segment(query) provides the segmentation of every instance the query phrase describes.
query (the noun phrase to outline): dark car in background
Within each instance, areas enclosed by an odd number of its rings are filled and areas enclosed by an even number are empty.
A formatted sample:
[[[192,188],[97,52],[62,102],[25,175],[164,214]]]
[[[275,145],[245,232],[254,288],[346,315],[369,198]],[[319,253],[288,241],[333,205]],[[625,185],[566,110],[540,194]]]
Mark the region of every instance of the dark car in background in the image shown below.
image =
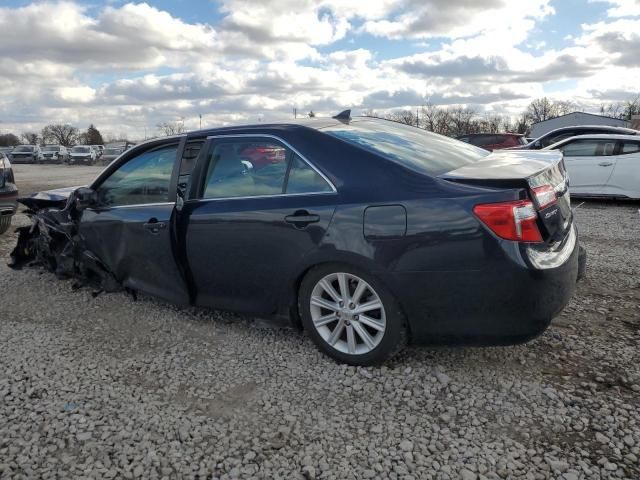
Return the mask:
[[[499,133],[495,134],[483,133],[476,133],[472,134],[461,135],[455,138],[461,141],[480,147],[486,150],[491,151],[514,147],[519,146],[526,145],[527,141],[524,135],[511,133]]]
[[[100,158],[102,165],[106,165],[110,163],[123,153],[125,149],[124,147],[112,147],[106,146],[103,153]]]
[[[632,135],[638,135],[640,131],[628,128],[600,125],[592,125],[590,126],[571,126],[559,128],[551,131],[535,139],[523,146],[515,147],[516,149],[537,150],[545,148],[567,138],[582,135],[607,134]]]
[[[38,145],[17,145],[11,152],[9,156],[11,162],[15,164],[24,163],[42,163],[44,159],[41,149]]]
[[[89,187],[40,193],[20,201],[30,209],[34,225],[22,228],[11,265],[15,269],[38,261],[59,275],[68,275],[107,291],[124,288],[149,294],[175,303],[287,318],[302,326],[322,351],[342,362],[357,365],[379,364],[406,344],[497,345],[525,342],[544,331],[573,295],[581,261],[578,235],[569,201],[566,173],[560,152],[490,152],[462,142],[391,121],[369,118],[351,118],[343,114],[335,119],[310,119],[296,123],[279,123],[219,128],[152,140],[130,149],[109,165]]]
[[[68,161],[69,155],[68,151],[65,146],[57,145],[46,145],[41,148],[43,157],[43,161],[47,162],[56,163],[63,163]]]
[[[0,152],[0,234],[6,233],[10,226],[12,217],[15,213],[17,204],[16,201],[18,197],[18,189],[16,185],[13,170],[9,159],[4,152]]]

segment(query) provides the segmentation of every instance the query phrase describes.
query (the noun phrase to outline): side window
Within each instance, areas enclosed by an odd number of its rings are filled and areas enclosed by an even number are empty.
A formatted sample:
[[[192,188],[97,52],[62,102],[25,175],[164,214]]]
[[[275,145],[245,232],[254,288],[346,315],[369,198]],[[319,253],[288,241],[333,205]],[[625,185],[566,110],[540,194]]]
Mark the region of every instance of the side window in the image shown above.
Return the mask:
[[[569,138],[575,135],[575,131],[567,131],[569,132],[564,132],[559,134],[550,136],[542,140],[541,145],[542,143],[542,147],[546,147],[551,145],[567,138]]]
[[[624,141],[622,145],[621,154],[623,154],[640,153],[640,142],[626,141]]]
[[[331,192],[332,189],[325,179],[309,165],[301,159],[298,155],[294,154],[291,161],[291,165],[287,182],[286,193],[318,193]]]
[[[204,181],[203,198],[230,198],[288,194],[315,193],[328,193],[333,191],[331,185],[315,170],[294,152],[274,140],[229,138],[215,141],[208,156],[208,163]]]
[[[204,186],[204,198],[225,198],[282,194],[284,187],[287,170],[287,148],[273,141],[231,139],[215,142],[209,156]]]
[[[592,156],[608,156],[613,154],[615,147],[615,141],[603,140],[576,140],[576,141],[566,144],[559,149],[563,151],[565,156],[571,157]]]
[[[172,171],[176,159],[177,145],[171,146],[145,152],[133,158],[119,168],[99,186],[97,191],[99,203],[104,206],[119,206],[167,202],[169,197],[169,189]]]

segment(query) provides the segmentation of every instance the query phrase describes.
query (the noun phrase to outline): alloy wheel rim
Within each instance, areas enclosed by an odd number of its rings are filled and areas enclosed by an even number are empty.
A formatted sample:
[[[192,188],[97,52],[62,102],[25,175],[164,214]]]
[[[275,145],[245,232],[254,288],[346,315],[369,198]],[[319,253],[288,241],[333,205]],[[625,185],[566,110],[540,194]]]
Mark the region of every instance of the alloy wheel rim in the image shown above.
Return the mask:
[[[340,352],[352,355],[360,355],[368,353],[375,349],[383,339],[386,329],[386,316],[384,306],[379,296],[367,282],[355,275],[342,272],[337,272],[328,275],[319,280],[312,291],[310,302],[311,319],[316,330],[326,343]]]

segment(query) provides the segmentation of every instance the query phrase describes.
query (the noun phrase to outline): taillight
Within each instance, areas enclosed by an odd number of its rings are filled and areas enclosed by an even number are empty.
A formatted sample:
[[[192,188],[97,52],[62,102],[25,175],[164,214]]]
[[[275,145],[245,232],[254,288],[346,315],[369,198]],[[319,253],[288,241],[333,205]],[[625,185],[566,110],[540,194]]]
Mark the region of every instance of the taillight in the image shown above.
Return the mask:
[[[495,234],[499,237],[508,240],[523,242],[542,242],[542,237],[536,222],[538,217],[534,206],[532,202],[527,200],[506,202],[476,205],[473,210],[476,216]]]
[[[556,202],[557,196],[555,190],[552,186],[548,185],[543,185],[545,186],[536,187],[532,189],[533,196],[540,210]]]

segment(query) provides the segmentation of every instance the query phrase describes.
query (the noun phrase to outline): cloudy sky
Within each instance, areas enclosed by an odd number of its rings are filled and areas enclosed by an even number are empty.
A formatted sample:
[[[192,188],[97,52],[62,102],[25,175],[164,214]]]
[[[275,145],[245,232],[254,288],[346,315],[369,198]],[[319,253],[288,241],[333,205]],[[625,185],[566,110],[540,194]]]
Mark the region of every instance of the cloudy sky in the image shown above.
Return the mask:
[[[33,2],[16,0],[0,0],[0,133],[38,130],[48,122],[69,123],[82,128],[94,122],[103,133],[136,137],[155,134],[158,122],[183,121],[188,129],[198,128],[200,113],[204,126],[292,117],[292,109],[329,114],[351,106],[356,112],[414,106],[427,102],[444,105],[468,105],[483,111],[517,115],[533,98],[544,96],[573,101],[583,109],[595,111],[601,103],[624,100],[640,93],[640,0],[156,0],[145,3],[111,0]]]

